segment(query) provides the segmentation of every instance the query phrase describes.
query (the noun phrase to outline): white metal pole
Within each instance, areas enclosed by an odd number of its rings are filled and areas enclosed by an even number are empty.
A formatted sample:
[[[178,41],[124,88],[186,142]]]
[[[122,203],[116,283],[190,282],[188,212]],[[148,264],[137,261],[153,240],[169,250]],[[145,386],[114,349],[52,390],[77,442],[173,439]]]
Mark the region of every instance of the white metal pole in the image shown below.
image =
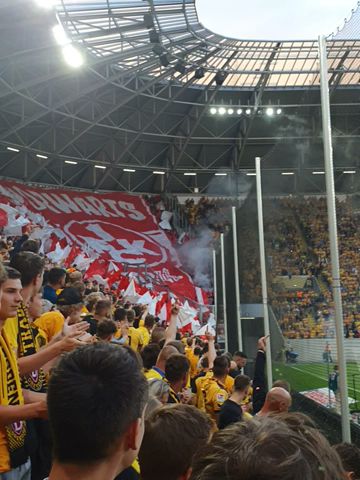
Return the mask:
[[[268,307],[268,296],[267,287],[266,270],[265,247],[264,235],[263,214],[262,194],[261,173],[261,160],[258,156],[256,159],[256,174],[257,196],[258,218],[259,241],[260,251],[261,282],[262,286],[263,311],[264,319],[264,330],[265,336],[269,336],[270,334],[269,314]],[[271,349],[270,338],[268,338],[266,352],[266,367],[268,390],[273,386]]]
[[[339,379],[341,402],[342,437],[344,442],[351,442],[350,414],[348,400],[347,372],[344,345],[343,311],[342,304],[340,270],[338,246],[336,206],[333,163],[333,155],[331,121],[329,89],[326,40],[324,36],[319,36],[319,43],[321,93],[323,136],[325,169],[326,179],[327,203],[329,232],[330,250],[332,273],[332,287],[335,306],[335,323],[337,347],[337,353],[339,372]]]
[[[228,337],[227,314],[226,291],[226,281],[225,258],[224,239],[224,235],[222,232],[221,237],[221,257],[222,279],[222,285],[223,309],[224,331],[225,350],[227,353],[228,349]]]
[[[218,301],[217,286],[217,274],[216,255],[216,250],[213,250],[213,257],[212,255],[213,261],[213,281],[214,301],[214,315],[216,323],[217,324]]]
[[[238,335],[238,348],[241,352],[243,349],[242,329],[241,314],[241,307],[240,290],[239,267],[238,248],[237,227],[236,208],[234,205],[232,208],[232,219],[233,237],[234,259],[235,288],[236,304],[237,325]]]

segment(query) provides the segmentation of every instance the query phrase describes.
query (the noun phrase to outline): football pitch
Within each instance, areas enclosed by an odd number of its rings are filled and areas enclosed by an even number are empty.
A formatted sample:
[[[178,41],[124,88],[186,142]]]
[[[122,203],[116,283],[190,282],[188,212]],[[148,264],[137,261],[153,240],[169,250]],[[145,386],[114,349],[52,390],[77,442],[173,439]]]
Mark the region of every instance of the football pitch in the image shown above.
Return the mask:
[[[292,364],[274,363],[273,368],[273,374],[274,380],[284,379],[290,382],[292,390],[300,392],[305,391],[328,387],[328,378],[329,372],[333,372],[334,364],[316,363],[300,363]],[[349,396],[360,401],[360,365],[355,363],[347,363],[347,372],[348,390]]]

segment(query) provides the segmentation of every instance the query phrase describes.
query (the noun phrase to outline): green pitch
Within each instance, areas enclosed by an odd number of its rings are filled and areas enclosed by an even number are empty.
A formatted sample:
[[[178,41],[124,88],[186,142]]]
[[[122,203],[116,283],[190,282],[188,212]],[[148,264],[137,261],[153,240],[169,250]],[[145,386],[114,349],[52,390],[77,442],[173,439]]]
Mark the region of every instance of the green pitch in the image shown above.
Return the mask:
[[[274,380],[284,379],[290,382],[292,390],[300,392],[322,388],[328,386],[328,372],[333,370],[334,364],[314,363],[281,364],[275,363],[273,367],[273,374]],[[347,376],[349,396],[360,401],[360,365],[355,363],[347,363]],[[354,377],[355,373],[359,376]]]

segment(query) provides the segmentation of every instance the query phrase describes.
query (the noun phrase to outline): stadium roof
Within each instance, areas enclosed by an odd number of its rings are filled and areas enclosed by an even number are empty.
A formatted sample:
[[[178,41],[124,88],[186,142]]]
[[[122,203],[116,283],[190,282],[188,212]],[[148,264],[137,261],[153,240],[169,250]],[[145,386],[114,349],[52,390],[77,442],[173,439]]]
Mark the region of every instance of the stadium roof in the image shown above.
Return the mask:
[[[0,56],[2,69],[0,79],[0,176],[32,182],[101,190],[127,190],[135,192],[194,192],[195,187],[203,192],[222,193],[239,192],[238,182],[230,188],[231,180],[253,170],[255,156],[266,157],[264,167],[269,173],[269,182],[276,191],[320,191],[323,187],[323,177],[312,177],[312,171],[321,169],[322,163],[318,53],[316,41],[253,41],[228,39],[215,34],[199,23],[194,0],[54,0],[55,8],[47,10],[37,9],[34,0],[5,0],[0,5]],[[328,40],[329,68],[335,147],[335,161],[341,183],[345,177],[344,189],[348,188],[349,175],[342,175],[345,169],[353,171],[359,167],[359,116],[360,42],[357,28],[360,16],[359,8],[337,35]],[[69,49],[84,58],[84,64],[77,69],[67,66],[64,61]],[[286,170],[292,170],[295,178],[279,176]],[[55,42],[52,30],[56,24],[60,35]],[[228,178],[214,178],[216,173],[228,173]],[[267,115],[268,108],[279,115]]]

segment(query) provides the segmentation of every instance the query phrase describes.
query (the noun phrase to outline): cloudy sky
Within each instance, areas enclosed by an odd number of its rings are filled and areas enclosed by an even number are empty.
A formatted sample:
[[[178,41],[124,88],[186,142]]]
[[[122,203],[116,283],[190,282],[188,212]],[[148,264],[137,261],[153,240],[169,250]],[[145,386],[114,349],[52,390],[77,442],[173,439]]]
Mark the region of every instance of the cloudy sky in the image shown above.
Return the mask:
[[[320,34],[328,35],[335,31],[338,26],[342,26],[345,18],[349,18],[351,14],[351,9],[356,7],[357,0],[217,0],[197,0],[197,7],[200,20],[206,27],[217,33],[235,38],[254,39],[315,39]]]

